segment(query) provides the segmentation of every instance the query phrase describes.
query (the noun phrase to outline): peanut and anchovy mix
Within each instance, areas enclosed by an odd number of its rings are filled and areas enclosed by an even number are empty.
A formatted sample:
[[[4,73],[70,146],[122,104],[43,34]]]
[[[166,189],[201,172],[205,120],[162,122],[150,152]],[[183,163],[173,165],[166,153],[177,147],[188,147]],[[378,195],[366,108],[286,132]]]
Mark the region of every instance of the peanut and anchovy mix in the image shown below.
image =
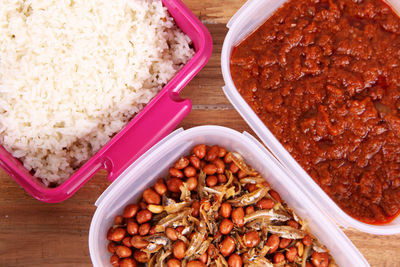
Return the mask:
[[[111,266],[186,267],[200,267],[205,266],[226,267],[286,266],[319,267],[337,266],[328,251],[307,229],[307,224],[294,213],[256,170],[246,164],[241,155],[236,152],[228,152],[223,147],[200,144],[194,147],[191,154],[178,159],[169,170],[169,177],[165,180],[160,178],[153,186],[145,190],[140,201],[136,204],[130,204],[125,207],[123,214],[115,217],[114,224],[107,233],[108,250],[112,255],[110,260]]]

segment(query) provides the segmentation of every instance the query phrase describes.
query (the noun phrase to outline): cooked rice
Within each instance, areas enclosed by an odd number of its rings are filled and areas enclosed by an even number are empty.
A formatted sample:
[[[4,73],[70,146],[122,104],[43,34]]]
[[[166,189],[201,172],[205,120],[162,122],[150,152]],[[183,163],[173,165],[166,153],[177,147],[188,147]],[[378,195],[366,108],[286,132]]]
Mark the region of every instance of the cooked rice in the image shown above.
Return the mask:
[[[190,39],[177,28],[172,18],[160,1],[135,0],[0,0],[0,143],[15,157],[21,160],[26,168],[42,179],[45,184],[60,184],[109,141],[111,137],[122,129],[133,116],[143,108],[194,54],[190,46]]]

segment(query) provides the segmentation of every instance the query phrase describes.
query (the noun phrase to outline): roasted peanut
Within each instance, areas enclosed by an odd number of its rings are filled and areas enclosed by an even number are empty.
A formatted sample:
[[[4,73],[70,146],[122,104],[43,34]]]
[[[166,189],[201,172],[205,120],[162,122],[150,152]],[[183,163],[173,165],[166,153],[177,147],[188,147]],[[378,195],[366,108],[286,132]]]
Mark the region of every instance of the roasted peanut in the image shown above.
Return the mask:
[[[242,207],[235,208],[232,212],[231,216],[233,223],[240,227],[243,227],[244,225],[244,211]]]
[[[260,242],[260,237],[258,232],[256,231],[250,231],[243,235],[243,241],[246,247],[252,248],[257,246]]]
[[[218,174],[217,179],[218,177],[218,182],[221,184],[225,184],[227,182],[227,178],[226,175],[222,174]]]
[[[291,242],[291,240],[286,238],[282,238],[280,239],[279,248],[283,249],[287,247],[288,247]]]
[[[187,177],[192,177],[196,176],[197,172],[195,168],[191,166],[189,166],[185,168],[184,171],[184,175]]]
[[[116,255],[112,255],[110,259],[110,261],[111,265],[115,267],[119,267],[120,265],[120,258]]]
[[[311,261],[315,267],[328,267],[329,263],[329,257],[328,253],[324,252],[319,253],[319,252],[314,251],[311,257]]]
[[[148,255],[144,252],[139,250],[136,250],[133,254],[134,259],[138,262],[142,263],[146,263],[149,259]]]
[[[106,236],[107,240],[112,241],[112,234],[114,231],[113,227],[110,227],[108,231],[107,230],[107,235]]]
[[[215,171],[219,174],[223,174],[225,171],[225,163],[220,159],[218,158],[211,162],[216,166],[217,170]]]
[[[243,170],[239,170],[237,174],[237,176],[240,180],[241,179],[247,176],[247,175]]]
[[[160,205],[157,205],[149,204],[147,207],[148,210],[153,213],[156,214],[162,213],[164,211],[164,207]]]
[[[181,263],[180,260],[174,258],[170,258],[167,262],[167,267],[181,267]]]
[[[117,225],[123,225],[124,223],[124,217],[120,215],[118,216],[116,216],[114,220],[114,224]]]
[[[185,168],[190,164],[189,159],[185,158],[186,157],[182,157],[175,162],[174,167],[175,168],[180,170]]]
[[[286,258],[289,262],[293,262],[294,261],[297,254],[297,248],[295,247],[290,247],[286,252]]]
[[[218,157],[222,158],[226,155],[226,151],[227,152],[225,148],[221,147],[219,147],[219,150]]]
[[[201,162],[199,158],[197,156],[193,155],[189,157],[190,164],[195,168],[198,169],[200,169],[200,162]]]
[[[232,230],[234,225],[233,225],[232,221],[228,220],[230,219],[224,218],[226,219],[223,219],[219,226],[219,230],[221,233],[222,234],[226,235],[230,233]]]
[[[127,247],[130,248],[132,246],[130,242],[131,238],[131,237],[128,236],[126,237],[122,240],[122,244]]]
[[[161,199],[159,194],[151,188],[147,188],[143,193],[143,198],[146,203],[147,201],[147,204],[151,204],[158,205],[161,203]]]
[[[147,210],[142,210],[137,213],[136,218],[137,222],[140,224],[146,223],[147,222],[151,220],[152,218],[152,214],[149,210],[145,209]]]
[[[220,248],[219,249],[221,253],[224,257],[228,257],[235,249],[235,241],[231,236],[227,236],[220,244]]]
[[[177,232],[174,228],[169,227],[165,229],[165,233],[168,238],[173,241],[176,241],[178,239]]]
[[[193,149],[193,153],[200,159],[203,159],[205,157],[206,153],[206,145],[202,144],[198,144],[200,145],[196,145]]]
[[[203,169],[202,169],[205,174],[210,175],[214,175],[216,173],[217,169],[217,167],[213,164],[208,164],[204,166]]]
[[[170,168],[169,169],[169,173],[171,177],[174,177],[182,179],[184,176],[183,172],[182,171],[172,167]]]
[[[173,254],[175,258],[179,259],[183,259],[185,255],[186,251],[186,245],[182,240],[178,240],[174,243],[173,248]]]
[[[233,254],[229,257],[228,262],[228,266],[231,267],[242,267],[242,260],[241,256],[240,256],[237,254]]]
[[[139,209],[139,206],[135,204],[129,204],[131,205],[127,205],[124,210],[123,215],[124,218],[131,218],[135,216]]]
[[[147,203],[143,201],[141,201],[140,203],[139,201],[139,206],[140,210],[148,209],[147,208]]]
[[[132,254],[132,253],[131,249],[125,246],[118,246],[116,250],[116,254],[121,258],[126,258],[131,256]]]
[[[225,218],[229,218],[230,217],[232,208],[230,203],[226,202],[225,202],[221,204],[220,210],[221,216]]]
[[[200,202],[196,200],[196,201],[193,202],[191,208],[192,206],[193,211],[192,209],[192,215],[193,217],[197,217],[199,216]]]
[[[296,229],[300,228],[299,227],[299,225],[296,221],[292,220],[290,220],[286,222],[286,225],[290,226]]]
[[[224,162],[227,164],[233,163],[232,162],[232,154],[231,153],[227,153],[224,158]]]
[[[189,267],[206,267],[206,264],[205,264],[200,261],[189,261],[186,266]]]
[[[208,259],[208,255],[207,252],[205,252],[199,257],[199,261],[200,261],[205,264],[206,264]]]
[[[234,174],[235,174],[239,171],[239,167],[233,162],[229,165],[229,170]]]
[[[146,236],[149,232],[151,227],[150,223],[143,223],[145,224],[141,224],[139,227],[139,231],[138,229],[139,235],[144,236]]]
[[[252,214],[255,210],[254,206],[247,206],[245,209],[245,214],[247,215]]]
[[[304,250],[304,246],[302,242],[298,241],[297,241],[295,245],[297,248],[297,252],[298,250],[297,254],[301,257],[303,256]]]
[[[302,240],[303,244],[306,246],[311,246],[312,244],[312,239],[310,235],[306,235]]]
[[[144,240],[142,236],[136,235],[131,238],[131,244],[134,248],[139,249],[145,248],[150,243],[146,240]]]
[[[186,181],[188,189],[191,191],[195,190],[197,188],[198,182],[197,178],[195,177],[189,177]]]
[[[135,222],[133,221],[129,221],[127,225],[127,232],[131,235],[136,235],[138,233],[139,225]]]
[[[271,248],[270,249],[268,252],[269,253],[274,253],[278,248],[280,241],[279,235],[273,234],[272,235],[268,237],[267,242],[267,246]]]
[[[111,240],[117,242],[121,241],[126,235],[126,230],[123,228],[118,228],[114,229],[114,230],[111,235]]]
[[[214,219],[217,220],[219,219],[220,215],[217,211],[215,214],[214,212]]]
[[[273,200],[265,198],[261,199],[261,200],[256,203],[258,204],[256,204],[259,209],[269,209],[273,208],[275,204]]]
[[[269,189],[269,194],[278,202],[282,202],[280,195],[276,191],[271,189],[270,191]]]
[[[152,235],[157,233],[156,228],[157,227],[153,226],[150,228],[149,235]]]
[[[281,263],[285,261],[285,257],[281,252],[277,252],[274,256],[273,258],[273,262],[276,263]]]
[[[159,179],[155,184],[154,187],[155,191],[160,195],[164,195],[167,191],[167,186],[165,184],[163,179]]]
[[[248,184],[247,183],[246,188],[249,192],[252,192],[258,189],[258,187],[254,184]]]
[[[213,146],[207,151],[205,159],[210,162],[214,160],[218,157],[219,151],[219,147],[216,145]]]
[[[212,175],[210,177],[209,175],[206,179],[206,183],[208,187],[212,187],[216,185],[217,185],[218,181],[218,178],[216,176]]]
[[[107,247],[108,251],[111,253],[115,253],[116,249],[118,245],[117,244],[113,242],[109,242],[108,246]]]
[[[205,160],[201,160],[200,163],[200,168],[198,169],[203,169],[206,164],[207,166],[207,162]]]
[[[176,178],[172,178],[168,180],[167,181],[167,187],[169,191],[176,193],[180,193],[180,186],[182,186],[183,182],[181,179]]]
[[[134,259],[130,258],[125,258],[120,261],[120,265],[118,266],[123,267],[136,267],[137,265],[136,261]]]

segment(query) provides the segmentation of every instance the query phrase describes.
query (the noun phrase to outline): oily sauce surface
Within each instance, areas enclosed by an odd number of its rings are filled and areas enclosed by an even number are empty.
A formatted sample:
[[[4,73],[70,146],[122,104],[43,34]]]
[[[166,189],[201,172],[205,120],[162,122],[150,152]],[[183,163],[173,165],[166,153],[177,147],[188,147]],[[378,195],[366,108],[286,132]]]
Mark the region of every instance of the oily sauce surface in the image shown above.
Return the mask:
[[[290,0],[257,30],[235,48],[231,58],[231,71],[234,82],[240,93],[260,118],[290,153],[321,187],[345,212],[364,222],[378,224],[389,222],[400,212],[400,20],[387,4],[378,0]]]

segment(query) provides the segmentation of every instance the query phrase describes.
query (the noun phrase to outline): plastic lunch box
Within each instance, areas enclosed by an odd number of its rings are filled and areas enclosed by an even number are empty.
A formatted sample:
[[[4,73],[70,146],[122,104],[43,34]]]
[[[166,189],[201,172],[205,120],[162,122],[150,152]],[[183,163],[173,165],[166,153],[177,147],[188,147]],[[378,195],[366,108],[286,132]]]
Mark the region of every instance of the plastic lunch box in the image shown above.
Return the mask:
[[[387,235],[400,233],[400,216],[390,223],[383,225],[372,225],[363,223],[347,215],[312,179],[285,149],[267,128],[241,96],[237,90],[232,80],[230,72],[230,59],[232,48],[257,28],[278,8],[287,0],[248,0],[242,7],[231,19],[227,25],[229,30],[224,41],[221,58],[222,71],[225,84],[223,88],[224,93],[236,109],[259,137],[270,150],[295,178],[297,176],[296,182],[298,186],[303,188],[307,195],[324,208],[324,212],[345,228],[352,227],[361,231],[376,234]],[[396,11],[400,12],[400,2],[395,0],[386,0]]]
[[[163,2],[179,27],[191,38],[196,52],[193,57],[161,91],[131,122],[65,182],[56,188],[47,188],[25,168],[20,161],[16,159],[0,145],[0,166],[22,187],[30,194],[37,199],[46,202],[60,202],[70,197],[100,169],[106,169],[109,173],[108,180],[112,181],[116,178],[136,159],[158,141],[173,130],[179,123],[191,110],[191,101],[181,99],[179,93],[183,88],[200,70],[207,63],[212,51],[212,39],[207,29],[180,0],[163,0]]]
[[[89,248],[92,262],[94,266],[109,266],[110,255],[107,249],[106,233],[113,222],[114,217],[122,213],[126,205],[138,200],[145,188],[154,184],[159,177],[166,177],[170,166],[180,157],[189,153],[191,148],[195,145],[202,143],[210,145],[215,144],[223,146],[229,151],[236,151],[242,154],[246,162],[262,174],[271,185],[297,214],[308,221],[311,232],[323,243],[327,246],[335,260],[341,266],[370,266],[366,260],[344,234],[320,209],[311,199],[307,197],[297,185],[294,180],[265,147],[252,136],[246,132],[240,133],[231,129],[219,126],[201,126],[185,130],[179,129],[169,135],[153,147],[129,167],[121,175],[99,198],[96,203],[97,209],[92,219],[89,235]]]

